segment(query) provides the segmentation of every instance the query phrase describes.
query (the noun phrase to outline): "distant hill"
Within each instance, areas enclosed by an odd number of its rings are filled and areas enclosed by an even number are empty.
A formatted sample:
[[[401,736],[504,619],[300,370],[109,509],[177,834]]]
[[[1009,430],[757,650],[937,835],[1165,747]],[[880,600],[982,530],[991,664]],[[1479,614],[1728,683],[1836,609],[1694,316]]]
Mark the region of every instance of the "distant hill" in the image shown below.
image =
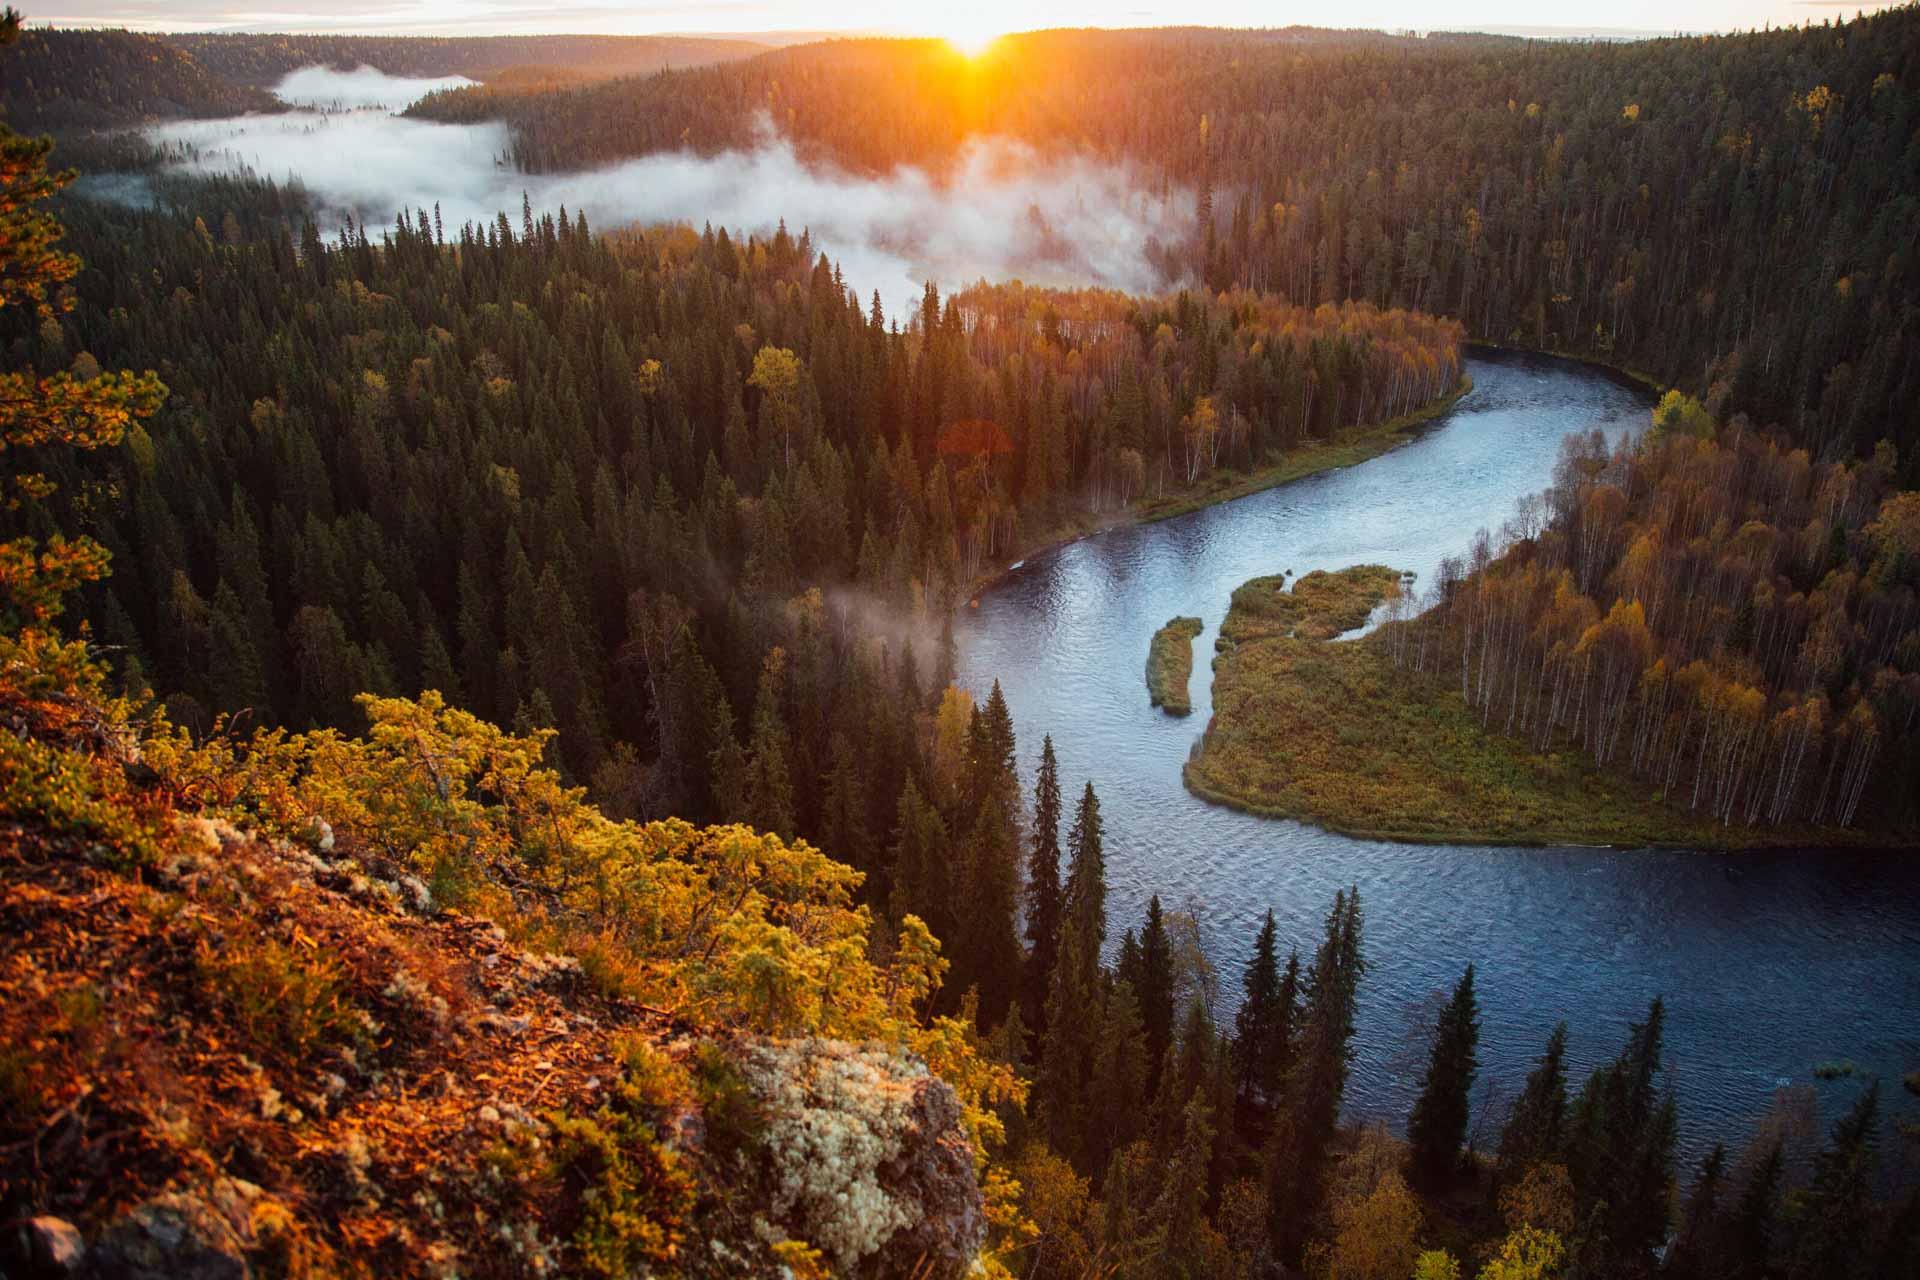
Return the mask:
[[[213,117],[274,108],[273,98],[261,89],[242,85],[209,72],[191,54],[160,37],[124,31],[34,30],[23,31],[17,44],[0,63],[0,108],[8,125],[25,132],[109,126],[170,117]]]
[[[10,125],[25,132],[107,128],[181,117],[213,117],[277,108],[268,89],[290,72],[306,66],[369,66],[395,77],[461,75],[519,88],[551,87],[716,63],[765,52],[767,46],[736,39],[692,37],[557,36],[456,38],[258,34],[153,35],[117,30],[28,30],[0,66],[0,107]]]

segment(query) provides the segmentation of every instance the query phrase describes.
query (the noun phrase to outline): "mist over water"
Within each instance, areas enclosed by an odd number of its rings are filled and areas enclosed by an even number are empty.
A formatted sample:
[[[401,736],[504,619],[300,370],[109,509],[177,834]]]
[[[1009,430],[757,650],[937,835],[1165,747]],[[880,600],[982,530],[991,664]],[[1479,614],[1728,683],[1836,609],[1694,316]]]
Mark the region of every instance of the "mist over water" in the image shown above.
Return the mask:
[[[354,108],[167,123],[146,131],[154,143],[187,151],[175,171],[205,173],[249,171],[277,181],[296,179],[314,195],[334,228],[349,214],[375,234],[403,211],[440,209],[445,226],[491,221],[504,210],[517,228],[524,194],[538,212],[582,211],[596,228],[678,221],[770,236],[782,220],[796,237],[805,228],[863,297],[877,290],[891,316],[915,305],[927,280],[952,289],[985,278],[1059,286],[1094,285],[1144,293],[1165,286],[1148,245],[1176,241],[1191,228],[1195,198],[1183,189],[1162,196],[1129,167],[1043,155],[1009,139],[975,139],[943,181],[912,167],[875,179],[801,162],[790,141],[765,128],[755,148],[707,157],[686,153],[657,154],[590,172],[530,175],[511,166],[509,130],[502,124],[444,125],[390,114],[434,88],[464,80],[400,80],[363,67],[347,73],[314,66],[291,74],[276,90],[287,102]]]
[[[274,95],[291,106],[328,110],[371,108],[400,110],[432,92],[474,86],[477,82],[462,76],[409,78],[389,76],[373,68],[361,66],[345,72],[317,65],[290,72],[273,90]]]

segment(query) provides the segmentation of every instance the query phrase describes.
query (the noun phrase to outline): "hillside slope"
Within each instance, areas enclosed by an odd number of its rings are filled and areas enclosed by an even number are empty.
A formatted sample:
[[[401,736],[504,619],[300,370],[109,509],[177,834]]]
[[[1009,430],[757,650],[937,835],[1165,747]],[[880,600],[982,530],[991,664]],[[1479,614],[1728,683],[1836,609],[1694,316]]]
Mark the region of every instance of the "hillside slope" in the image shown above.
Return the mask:
[[[912,1050],[911,1009],[940,966],[909,937],[885,971],[866,964],[866,914],[845,910],[850,873],[809,850],[736,828],[699,832],[679,823],[617,829],[513,761],[526,746],[436,704],[369,704],[375,741],[261,739],[241,753],[190,747],[85,687],[30,686],[11,648],[0,692],[0,1215],[0,1269],[27,1262],[74,1275],[622,1275],[652,1267],[697,1275],[961,1272],[985,1243],[985,1208],[973,1156],[980,1116]],[[591,894],[573,894],[587,846],[600,845]]]

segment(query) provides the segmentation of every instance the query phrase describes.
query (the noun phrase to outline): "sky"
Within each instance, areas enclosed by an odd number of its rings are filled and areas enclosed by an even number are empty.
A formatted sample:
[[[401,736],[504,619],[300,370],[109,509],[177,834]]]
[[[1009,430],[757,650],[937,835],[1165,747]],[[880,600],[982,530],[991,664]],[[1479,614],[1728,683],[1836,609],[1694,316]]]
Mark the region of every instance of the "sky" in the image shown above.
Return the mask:
[[[956,0],[904,7],[895,0],[843,0],[829,8],[811,0],[424,0],[46,0],[43,5],[24,0],[30,22],[60,25],[107,25],[152,30],[282,30],[464,35],[575,32],[635,34],[835,30],[948,35],[970,43],[1002,32],[1061,26],[1121,27],[1184,24],[1227,26],[1315,25],[1390,29],[1553,29],[1604,34],[1723,31],[1815,21],[1891,6],[1854,0],[1553,0],[1340,0],[1127,0],[1105,4],[1084,0]]]

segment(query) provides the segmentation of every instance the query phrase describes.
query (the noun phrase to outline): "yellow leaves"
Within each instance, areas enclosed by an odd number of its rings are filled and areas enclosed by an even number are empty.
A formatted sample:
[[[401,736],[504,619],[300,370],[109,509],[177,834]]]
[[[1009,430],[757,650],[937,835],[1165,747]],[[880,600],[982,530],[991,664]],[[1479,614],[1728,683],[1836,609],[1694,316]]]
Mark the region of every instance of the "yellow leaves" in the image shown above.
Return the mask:
[[[1499,1253],[1488,1262],[1479,1273],[1479,1280],[1547,1280],[1557,1274],[1565,1256],[1565,1248],[1558,1234],[1530,1226],[1523,1226],[1502,1240]]]
[[[1638,103],[1629,103],[1622,110],[1622,120],[1629,125],[1636,124],[1640,118],[1641,108]]]

